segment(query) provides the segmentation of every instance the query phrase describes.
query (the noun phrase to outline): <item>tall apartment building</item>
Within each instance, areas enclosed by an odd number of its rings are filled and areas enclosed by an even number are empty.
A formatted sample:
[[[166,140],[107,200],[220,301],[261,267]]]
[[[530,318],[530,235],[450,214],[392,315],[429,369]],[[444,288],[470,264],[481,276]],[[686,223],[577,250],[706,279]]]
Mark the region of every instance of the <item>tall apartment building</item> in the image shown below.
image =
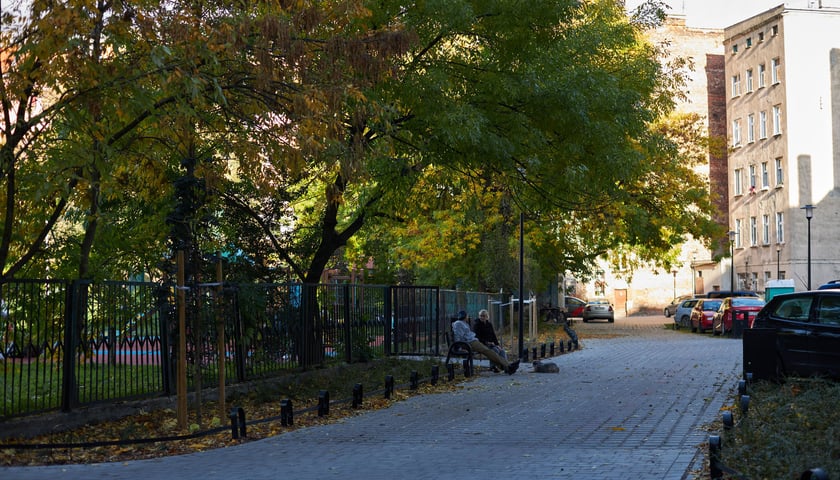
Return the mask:
[[[771,279],[793,279],[796,289],[814,288],[829,280],[840,278],[840,251],[833,245],[840,231],[840,58],[840,0],[801,0],[788,2],[724,29],[725,67],[729,153],[728,157],[729,217],[737,287],[762,291]],[[806,218],[806,205],[813,206],[811,219]]]

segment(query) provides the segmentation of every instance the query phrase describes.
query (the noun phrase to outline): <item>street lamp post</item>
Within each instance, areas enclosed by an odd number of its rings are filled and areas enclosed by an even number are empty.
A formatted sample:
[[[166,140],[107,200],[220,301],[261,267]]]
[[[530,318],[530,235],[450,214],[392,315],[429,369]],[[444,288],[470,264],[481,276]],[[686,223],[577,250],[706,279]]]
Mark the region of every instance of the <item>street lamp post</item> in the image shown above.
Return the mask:
[[[777,280],[780,280],[780,258],[781,246],[777,244],[776,250],[777,254]]]
[[[677,298],[676,291],[676,279],[677,271],[675,268],[673,271],[672,269],[673,279],[673,298],[675,299]]]
[[[518,339],[518,348],[519,358],[522,358],[524,353],[524,212],[520,212],[520,226],[519,258],[520,262],[519,267],[519,323],[518,328],[519,332]]]
[[[735,285],[735,274],[734,251],[734,244],[736,235],[736,231],[728,231],[729,238],[731,263],[730,276],[730,290],[736,290]]]
[[[807,230],[807,289],[811,291],[811,220],[813,217],[813,211],[815,207],[810,204],[808,204],[801,208],[804,209],[808,225]]]

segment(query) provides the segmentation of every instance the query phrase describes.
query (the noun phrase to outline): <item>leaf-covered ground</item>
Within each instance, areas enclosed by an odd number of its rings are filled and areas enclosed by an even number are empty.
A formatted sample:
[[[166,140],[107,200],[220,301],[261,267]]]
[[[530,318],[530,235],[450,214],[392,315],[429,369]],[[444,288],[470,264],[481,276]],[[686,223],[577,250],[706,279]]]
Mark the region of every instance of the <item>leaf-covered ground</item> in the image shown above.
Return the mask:
[[[178,427],[177,414],[172,408],[149,411],[114,420],[89,425],[62,432],[28,438],[6,439],[0,445],[0,465],[13,466],[113,462],[186,454],[244,443],[315,425],[338,422],[348,417],[387,407],[412,395],[430,394],[456,389],[465,381],[462,372],[451,382],[446,381],[445,368],[441,368],[441,378],[434,387],[428,381],[431,366],[438,360],[382,360],[377,362],[343,367],[337,371],[329,369],[279,387],[264,387],[230,400],[225,407],[225,412],[241,406],[246,416],[246,436],[234,440],[228,414],[223,415],[217,403],[203,403],[200,423],[191,405],[188,420],[189,427],[185,430]],[[58,444],[101,443],[124,442],[113,445],[39,449],[7,448],[13,444]],[[322,389],[330,392],[331,403],[328,416],[317,416],[318,394]],[[284,426],[281,420],[281,402],[284,398],[291,400],[294,412],[293,424]],[[352,408],[352,387],[358,383],[362,384],[365,396],[359,408]],[[395,389],[389,400],[384,397],[384,379],[386,375],[394,376]],[[134,440],[186,436],[196,434],[193,438],[139,444]],[[411,371],[417,371],[421,382],[416,390],[409,389]],[[202,433],[216,429],[220,431],[207,435]]]
[[[235,395],[227,401],[223,410],[214,402],[201,402],[201,421],[193,405],[189,406],[188,429],[179,429],[176,412],[172,409],[156,409],[112,420],[99,422],[60,432],[23,438],[10,438],[0,441],[0,466],[114,462],[186,454],[248,442],[315,425],[338,422],[347,417],[387,407],[412,395],[433,394],[459,388],[467,380],[460,369],[454,381],[446,381],[446,369],[439,358],[416,360],[387,358],[370,362],[326,368],[302,375],[293,375],[280,384],[257,383],[247,394]],[[246,420],[246,436],[233,440],[228,411],[237,407],[244,409]],[[569,338],[558,324],[542,324],[540,332],[540,342],[568,342]],[[75,444],[97,442],[125,442],[112,445],[40,449],[8,448],[14,444]],[[293,426],[283,426],[281,419],[281,402],[284,398],[291,400],[294,412]],[[317,415],[318,395],[323,390],[328,391],[332,401],[328,416]],[[362,385],[365,396],[361,408],[352,409],[352,392],[356,384]],[[389,400],[384,397],[384,378],[393,375],[395,389]],[[193,438],[146,443],[139,443],[133,440],[185,436],[195,434]],[[434,387],[429,381],[433,365],[439,366],[440,379]],[[416,391],[409,388],[412,372],[416,372],[421,381]],[[484,368],[478,374],[493,374]],[[202,433],[216,429],[220,431],[207,435]]]

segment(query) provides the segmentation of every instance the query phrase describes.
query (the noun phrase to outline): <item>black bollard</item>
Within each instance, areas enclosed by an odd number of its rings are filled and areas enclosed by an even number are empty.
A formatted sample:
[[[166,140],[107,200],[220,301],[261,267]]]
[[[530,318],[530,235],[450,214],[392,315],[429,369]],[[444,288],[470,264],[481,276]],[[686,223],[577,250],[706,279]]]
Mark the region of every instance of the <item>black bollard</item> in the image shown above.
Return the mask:
[[[533,347],[532,350],[533,359],[536,360],[539,358],[537,352],[538,352],[537,347]]]
[[[418,372],[413,370],[410,374],[410,389],[413,390],[417,390],[419,387],[419,379]]]
[[[384,398],[389,400],[394,392],[394,379],[392,375],[387,375],[385,378],[385,385]]]
[[[546,344],[541,344],[540,351],[540,358],[545,358],[546,354]]]
[[[561,341],[559,344],[559,351],[561,354],[565,352],[565,344]]]
[[[554,356],[555,352],[555,343],[553,342],[552,341],[549,345],[549,354],[552,358]]]
[[[289,399],[283,399],[280,403],[280,412],[281,426],[293,426],[294,419],[293,418],[293,412],[292,401]]]
[[[741,395],[740,398],[740,407],[743,416],[747,416],[750,400],[750,396],[748,395]]]
[[[454,370],[454,364],[450,363],[447,363],[446,368],[447,366],[447,375],[448,381],[450,381],[454,380],[455,375]]]
[[[356,383],[353,388],[352,404],[352,408],[358,408],[362,406],[363,400],[363,391],[362,384]]]
[[[231,409],[229,416],[231,427],[231,431],[232,439],[240,439],[239,416],[239,412],[238,414],[239,407],[235,407]]]
[[[722,415],[722,420],[724,427],[725,430],[730,430],[734,425],[734,419],[733,415],[731,411],[724,411]]]
[[[430,382],[433,386],[437,385],[438,380],[439,376],[439,369],[438,365],[433,365],[431,369],[431,375]]]
[[[318,396],[318,416],[321,417],[329,415],[329,407],[330,401],[329,392],[325,390],[320,390]]]
[[[529,352],[527,348],[525,348],[524,350],[523,348],[523,353],[522,357],[521,362],[525,363],[529,362]]]
[[[747,393],[747,384],[746,380],[740,380],[738,383],[738,391],[739,395],[743,395]]]
[[[721,444],[721,440],[720,436],[713,435],[709,437],[710,476],[712,480],[718,480],[723,478],[723,472],[720,466]]]

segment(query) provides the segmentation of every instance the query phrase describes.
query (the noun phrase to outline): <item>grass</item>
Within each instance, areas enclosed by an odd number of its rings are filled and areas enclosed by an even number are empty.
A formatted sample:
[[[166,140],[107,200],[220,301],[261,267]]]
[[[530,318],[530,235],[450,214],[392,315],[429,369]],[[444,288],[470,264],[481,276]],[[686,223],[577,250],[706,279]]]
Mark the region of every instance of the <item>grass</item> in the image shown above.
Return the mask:
[[[840,398],[840,383],[828,380],[814,379],[788,378],[783,384],[760,381],[749,386],[747,392],[751,399],[745,413],[737,409],[733,410],[736,426],[721,432],[721,462],[751,479],[799,479],[803,472],[813,468],[821,468],[832,478],[837,478],[840,473],[840,410],[837,403]]]

